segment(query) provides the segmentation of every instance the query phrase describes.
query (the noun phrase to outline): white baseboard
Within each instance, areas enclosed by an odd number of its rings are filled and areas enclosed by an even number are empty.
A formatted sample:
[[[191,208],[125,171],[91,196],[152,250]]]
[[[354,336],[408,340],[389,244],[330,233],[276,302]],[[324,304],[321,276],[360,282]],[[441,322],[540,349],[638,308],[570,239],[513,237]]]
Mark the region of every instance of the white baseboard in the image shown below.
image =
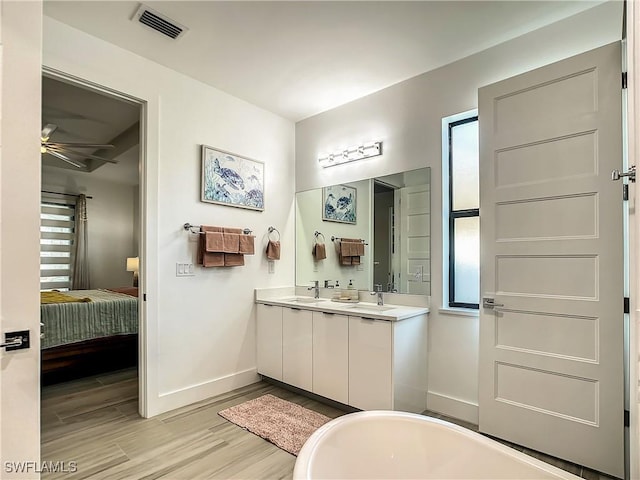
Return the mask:
[[[158,398],[150,400],[149,404],[150,416],[154,416],[169,411],[239,388],[258,382],[261,378],[257,373],[256,367],[205,382],[169,392],[159,394]]]
[[[474,403],[444,395],[431,392],[427,392],[427,409],[432,411],[458,419],[477,425],[479,416],[478,411],[478,405]]]

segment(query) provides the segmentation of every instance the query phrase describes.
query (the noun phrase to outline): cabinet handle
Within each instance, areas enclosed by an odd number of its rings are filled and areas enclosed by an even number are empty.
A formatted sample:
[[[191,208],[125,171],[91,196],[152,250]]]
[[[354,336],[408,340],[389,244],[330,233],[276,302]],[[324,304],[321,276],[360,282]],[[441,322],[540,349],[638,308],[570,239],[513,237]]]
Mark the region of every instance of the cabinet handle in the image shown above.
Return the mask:
[[[299,311],[301,310],[300,308],[290,307],[290,309],[295,311]]]
[[[328,316],[330,315],[331,316],[335,315],[335,313],[329,312],[323,312],[324,315],[328,315]]]
[[[374,321],[377,320],[377,319],[369,317],[360,317],[364,320],[370,321]]]

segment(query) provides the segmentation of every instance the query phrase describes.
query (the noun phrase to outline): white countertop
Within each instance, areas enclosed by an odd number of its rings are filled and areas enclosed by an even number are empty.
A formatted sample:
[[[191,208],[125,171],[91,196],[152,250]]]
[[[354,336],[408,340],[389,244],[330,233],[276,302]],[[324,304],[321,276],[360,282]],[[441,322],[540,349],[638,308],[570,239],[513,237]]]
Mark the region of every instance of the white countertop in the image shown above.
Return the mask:
[[[382,320],[393,321],[397,321],[428,313],[429,307],[417,307],[387,304],[379,306],[375,303],[362,302],[354,303],[347,303],[335,302],[325,298],[314,299],[313,297],[288,295],[288,296],[269,298],[257,298],[255,303],[282,306],[304,310],[308,310],[349,315]]]

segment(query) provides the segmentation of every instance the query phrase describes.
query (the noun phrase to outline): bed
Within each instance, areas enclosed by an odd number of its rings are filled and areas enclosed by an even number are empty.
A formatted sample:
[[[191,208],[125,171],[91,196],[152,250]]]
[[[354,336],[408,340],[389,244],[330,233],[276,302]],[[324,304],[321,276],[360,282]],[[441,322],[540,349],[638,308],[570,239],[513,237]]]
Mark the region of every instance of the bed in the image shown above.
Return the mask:
[[[42,357],[42,381],[43,385],[136,365],[138,348],[138,307],[137,288],[118,288],[114,289],[80,290],[48,294],[44,292],[41,295],[41,317],[43,337],[41,341]]]

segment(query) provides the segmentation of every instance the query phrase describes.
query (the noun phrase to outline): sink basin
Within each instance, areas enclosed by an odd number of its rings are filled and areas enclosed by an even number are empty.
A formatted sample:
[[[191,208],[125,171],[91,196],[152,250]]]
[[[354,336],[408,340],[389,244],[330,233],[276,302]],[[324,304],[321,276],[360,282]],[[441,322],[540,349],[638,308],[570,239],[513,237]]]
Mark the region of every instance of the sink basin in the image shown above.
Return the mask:
[[[385,311],[392,310],[398,307],[393,306],[365,305],[355,305],[357,306],[349,307],[354,310],[358,310],[375,311],[380,312]]]
[[[291,297],[293,298],[289,298],[283,299],[284,301],[302,303],[316,303],[322,301],[322,299],[316,299],[312,297]]]

